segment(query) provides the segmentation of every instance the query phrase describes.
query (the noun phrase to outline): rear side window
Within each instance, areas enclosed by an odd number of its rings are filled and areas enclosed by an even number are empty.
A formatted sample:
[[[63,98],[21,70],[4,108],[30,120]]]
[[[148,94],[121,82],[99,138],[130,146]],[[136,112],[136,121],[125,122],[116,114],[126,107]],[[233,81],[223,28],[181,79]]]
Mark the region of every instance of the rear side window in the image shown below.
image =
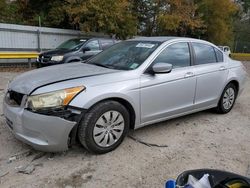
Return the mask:
[[[103,50],[109,47],[114,44],[113,40],[104,39],[100,39],[100,42]]]
[[[154,60],[154,64],[159,63],[168,63],[173,65],[173,68],[184,67],[190,66],[190,55],[188,43],[182,42],[180,43],[173,44],[169,46],[159,54],[157,58]]]
[[[223,53],[217,49],[215,47],[214,49],[216,54],[217,60],[217,62],[223,62]]]
[[[193,48],[194,48],[196,60],[196,64],[206,64],[213,63],[217,62],[217,61],[214,49],[212,46],[204,44],[198,43],[192,43]]]

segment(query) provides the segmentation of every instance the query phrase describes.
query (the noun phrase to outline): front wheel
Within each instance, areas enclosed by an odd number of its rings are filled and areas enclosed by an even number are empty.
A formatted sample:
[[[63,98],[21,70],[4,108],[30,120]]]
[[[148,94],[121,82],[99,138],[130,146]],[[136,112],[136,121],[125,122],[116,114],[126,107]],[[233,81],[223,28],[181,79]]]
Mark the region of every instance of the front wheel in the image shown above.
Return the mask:
[[[223,92],[217,107],[216,106],[216,111],[219,113],[224,114],[230,112],[230,111],[233,107],[237,96],[237,90],[234,84],[230,83],[224,88]]]
[[[83,118],[79,126],[78,131],[78,137],[81,144],[88,150],[94,153],[100,154],[109,152],[113,150],[119,146],[123,140],[127,133],[129,128],[129,114],[127,110],[124,106],[119,103],[115,101],[105,101],[96,105],[87,112]]]

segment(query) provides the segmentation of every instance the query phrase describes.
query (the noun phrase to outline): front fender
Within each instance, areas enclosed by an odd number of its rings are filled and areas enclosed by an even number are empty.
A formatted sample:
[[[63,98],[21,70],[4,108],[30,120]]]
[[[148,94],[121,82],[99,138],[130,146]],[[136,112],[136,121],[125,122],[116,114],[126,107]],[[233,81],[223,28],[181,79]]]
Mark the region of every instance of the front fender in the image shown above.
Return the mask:
[[[130,104],[134,110],[136,117],[135,123],[137,126],[140,122],[140,96],[138,84],[135,84],[131,89],[131,85],[127,84],[122,85],[118,83],[119,84],[113,84],[111,85],[100,86],[92,87],[86,87],[86,90],[82,92],[78,95],[71,101],[69,105],[72,106],[79,108],[85,109],[89,109],[90,108],[94,105],[101,101],[114,98],[124,100]]]
[[[71,61],[81,61],[81,58],[78,56],[69,56],[71,57],[67,57],[64,61],[65,63],[69,63]]]

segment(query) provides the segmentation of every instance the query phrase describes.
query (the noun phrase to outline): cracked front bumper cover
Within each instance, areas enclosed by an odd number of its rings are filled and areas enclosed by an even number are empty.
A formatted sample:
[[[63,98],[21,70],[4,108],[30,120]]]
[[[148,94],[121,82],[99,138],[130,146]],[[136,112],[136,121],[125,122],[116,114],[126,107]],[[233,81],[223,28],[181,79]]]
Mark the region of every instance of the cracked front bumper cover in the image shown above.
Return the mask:
[[[36,149],[41,151],[50,152],[55,152],[64,151],[68,149],[69,134],[73,128],[77,123],[73,121],[69,121],[59,117],[45,115],[34,113],[22,108],[8,105],[5,101],[3,107],[4,116],[6,117],[6,122],[17,139],[21,140]]]

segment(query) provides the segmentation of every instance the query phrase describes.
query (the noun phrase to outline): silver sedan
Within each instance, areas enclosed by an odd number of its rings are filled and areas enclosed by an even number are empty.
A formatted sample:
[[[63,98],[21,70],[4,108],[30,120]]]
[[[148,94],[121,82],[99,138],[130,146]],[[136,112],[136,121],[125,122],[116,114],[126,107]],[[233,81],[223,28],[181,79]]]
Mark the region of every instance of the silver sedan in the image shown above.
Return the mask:
[[[247,74],[241,62],[232,60],[216,46],[208,42],[195,39],[171,37],[143,37],[121,42],[109,48],[86,62],[68,64],[34,70],[17,76],[8,86],[3,105],[3,109],[7,124],[10,129],[17,138],[39,150],[55,152],[66,150],[71,143],[77,138],[86,149],[95,153],[105,153],[113,150],[119,146],[130,129],[136,129],[151,124],[203,110],[212,108],[220,114],[228,113],[233,107],[236,99],[242,91],[247,78]]]

